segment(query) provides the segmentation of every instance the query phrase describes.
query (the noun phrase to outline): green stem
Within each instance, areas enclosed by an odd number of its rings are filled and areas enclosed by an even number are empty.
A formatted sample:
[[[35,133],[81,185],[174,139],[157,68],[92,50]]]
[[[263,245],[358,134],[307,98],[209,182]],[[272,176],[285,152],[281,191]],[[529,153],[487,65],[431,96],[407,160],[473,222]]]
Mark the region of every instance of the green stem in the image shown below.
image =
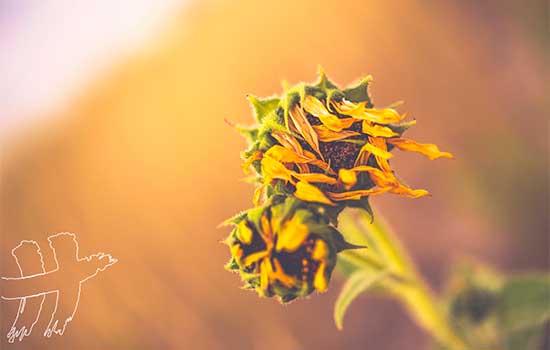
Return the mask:
[[[455,335],[444,314],[434,293],[419,272],[401,243],[389,227],[378,214],[372,223],[365,212],[356,220],[357,225],[362,226],[371,237],[376,246],[371,248],[375,249],[391,271],[401,276],[407,282],[399,284],[398,288],[393,288],[393,292],[402,300],[414,319],[440,343],[454,350],[464,350],[466,347],[462,340]]]

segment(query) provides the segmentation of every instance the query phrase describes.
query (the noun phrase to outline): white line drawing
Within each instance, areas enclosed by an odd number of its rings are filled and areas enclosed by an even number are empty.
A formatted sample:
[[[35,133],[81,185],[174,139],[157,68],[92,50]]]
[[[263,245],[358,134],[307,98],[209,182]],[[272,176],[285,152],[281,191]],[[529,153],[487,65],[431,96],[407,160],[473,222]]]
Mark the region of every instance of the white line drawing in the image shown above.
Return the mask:
[[[19,308],[11,328],[7,335],[8,342],[13,343],[17,338],[20,342],[27,336],[31,335],[33,329],[40,317],[48,294],[55,295],[55,306],[43,336],[49,337],[53,334],[63,335],[69,322],[73,319],[78,307],[80,299],[82,284],[114,264],[118,261],[109,254],[99,253],[81,258],[79,256],[79,248],[75,233],[62,232],[48,237],[49,246],[56,264],[56,268],[46,273],[42,252],[37,242],[24,240],[11,251],[20,271],[21,277],[1,277],[2,286],[0,298],[4,300],[19,300]],[[24,261],[20,258],[25,250],[32,253],[32,261]],[[19,316],[23,314],[33,316],[33,312],[36,316],[31,322]],[[71,282],[71,287],[60,287],[60,282],[67,282]]]

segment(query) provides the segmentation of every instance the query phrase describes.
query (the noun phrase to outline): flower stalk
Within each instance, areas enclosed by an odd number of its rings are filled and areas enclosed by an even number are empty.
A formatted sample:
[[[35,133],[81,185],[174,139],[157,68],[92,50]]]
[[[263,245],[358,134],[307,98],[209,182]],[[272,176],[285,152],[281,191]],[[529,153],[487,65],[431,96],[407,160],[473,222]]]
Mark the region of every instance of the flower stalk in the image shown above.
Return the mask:
[[[455,334],[442,308],[441,302],[422,276],[397,236],[390,227],[382,218],[378,211],[375,219],[371,223],[369,217],[363,212],[359,212],[350,225],[356,225],[358,230],[365,232],[368,236],[368,240],[376,245],[375,249],[384,261],[373,266],[372,258],[368,258],[358,251],[351,251],[345,253],[350,263],[360,265],[365,263],[379,269],[386,269],[398,278],[391,280],[385,279],[384,284],[397,298],[401,300],[416,322],[432,336],[439,344],[444,345],[445,349],[460,350],[466,349],[465,344]],[[350,255],[354,257],[349,259]]]

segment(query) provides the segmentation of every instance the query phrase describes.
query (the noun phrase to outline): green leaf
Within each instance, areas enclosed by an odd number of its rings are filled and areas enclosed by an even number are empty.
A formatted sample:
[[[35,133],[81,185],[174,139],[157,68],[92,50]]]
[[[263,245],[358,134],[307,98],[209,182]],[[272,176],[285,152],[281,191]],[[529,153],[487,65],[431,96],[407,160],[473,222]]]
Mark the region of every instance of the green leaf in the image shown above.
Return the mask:
[[[387,275],[385,270],[377,273],[367,272],[369,271],[360,270],[353,273],[344,285],[335,304],[334,313],[334,320],[338,329],[343,329],[343,319],[346,312],[352,301],[356,299],[360,294],[364,292]]]
[[[513,331],[527,328],[532,326],[539,325],[550,318],[550,275],[531,275],[512,278],[503,286],[498,303],[497,315],[501,326],[507,331]]]
[[[537,326],[512,333],[506,338],[503,345],[505,350],[538,350],[542,349],[542,345],[544,330],[543,326]]]
[[[278,97],[274,97],[262,99],[258,99],[257,97],[252,95],[248,95],[247,97],[253,108],[255,117],[258,122],[261,123],[265,117],[267,115],[278,107],[280,100]]]

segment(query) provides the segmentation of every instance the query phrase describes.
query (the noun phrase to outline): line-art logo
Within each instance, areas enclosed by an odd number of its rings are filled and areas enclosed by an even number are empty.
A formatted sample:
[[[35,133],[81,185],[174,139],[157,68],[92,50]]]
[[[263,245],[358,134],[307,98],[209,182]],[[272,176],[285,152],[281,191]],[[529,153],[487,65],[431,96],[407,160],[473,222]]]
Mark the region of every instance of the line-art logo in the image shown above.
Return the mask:
[[[30,336],[41,315],[44,307],[50,298],[55,301],[52,313],[43,335],[50,338],[52,334],[63,335],[67,325],[73,318],[77,310],[80,299],[82,284],[114,264],[118,261],[109,254],[99,253],[81,258],[79,256],[79,248],[75,233],[60,233],[48,237],[49,246],[57,267],[50,271],[46,271],[41,249],[36,241],[28,240],[21,241],[11,252],[20,271],[21,277],[0,277],[2,284],[0,290],[2,300],[19,300],[19,308],[7,337],[9,342],[13,343],[16,339],[23,340],[25,336]]]

